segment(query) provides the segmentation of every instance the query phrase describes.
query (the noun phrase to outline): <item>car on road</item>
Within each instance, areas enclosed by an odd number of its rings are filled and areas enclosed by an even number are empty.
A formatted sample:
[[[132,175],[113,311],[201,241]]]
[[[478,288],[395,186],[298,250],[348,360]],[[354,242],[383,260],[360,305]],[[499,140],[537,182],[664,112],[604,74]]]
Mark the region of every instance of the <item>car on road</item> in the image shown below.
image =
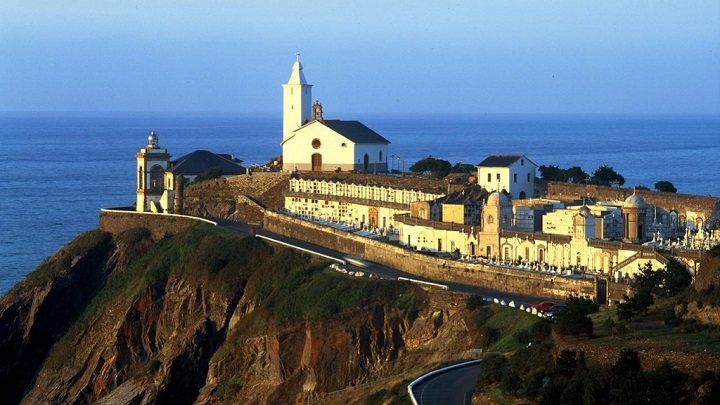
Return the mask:
[[[551,318],[555,316],[566,309],[566,305],[556,305],[552,307],[542,312],[547,317]]]
[[[557,305],[557,303],[550,301],[545,301],[538,304],[534,304],[530,306],[530,309],[534,309],[538,312],[542,312],[547,310]]]

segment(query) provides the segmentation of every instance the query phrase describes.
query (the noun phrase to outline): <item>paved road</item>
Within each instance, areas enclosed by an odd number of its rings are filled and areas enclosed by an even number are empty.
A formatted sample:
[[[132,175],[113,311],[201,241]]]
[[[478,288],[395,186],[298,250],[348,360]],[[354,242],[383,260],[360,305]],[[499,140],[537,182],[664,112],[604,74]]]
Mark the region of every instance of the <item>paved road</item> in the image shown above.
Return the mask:
[[[443,284],[448,286],[448,290],[458,292],[469,294],[475,294],[485,297],[496,298],[508,302],[515,301],[516,306],[525,305],[526,307],[539,302],[548,300],[548,297],[540,297],[527,295],[516,293],[508,293],[478,286],[432,280],[407,273],[371,262],[363,258],[367,265],[362,268],[358,268],[349,264],[346,267],[350,270],[361,270],[367,273],[374,273],[379,276],[394,279],[402,277]],[[347,254],[316,245],[306,241],[291,238],[281,235],[256,227],[255,230],[256,234],[265,236],[305,249],[317,252],[327,256],[342,260]],[[219,226],[229,230],[249,234],[251,226],[247,224],[238,222],[212,218],[212,220],[217,222]]]
[[[420,405],[460,405],[469,404],[480,370],[480,365],[476,364],[466,367],[459,368],[436,376],[430,377],[414,387],[413,391]],[[383,277],[394,279],[403,277],[444,284],[448,286],[447,290],[469,294],[477,294],[483,297],[490,297],[508,301],[515,301],[517,306],[524,305],[526,306],[546,300],[548,298],[512,293],[508,293],[476,286],[456,283],[447,283],[420,277],[371,262],[363,258],[366,265],[362,269],[348,264],[348,270],[361,270],[367,273],[371,272]],[[327,256],[343,260],[347,254],[319,246],[306,241],[291,238],[261,229],[255,228],[256,234],[272,238],[294,246],[320,253]],[[213,219],[219,226],[234,231],[249,234],[251,226],[243,223],[217,219]]]
[[[419,405],[469,405],[480,371],[481,362],[466,367],[462,367],[429,377],[413,387],[413,393]]]

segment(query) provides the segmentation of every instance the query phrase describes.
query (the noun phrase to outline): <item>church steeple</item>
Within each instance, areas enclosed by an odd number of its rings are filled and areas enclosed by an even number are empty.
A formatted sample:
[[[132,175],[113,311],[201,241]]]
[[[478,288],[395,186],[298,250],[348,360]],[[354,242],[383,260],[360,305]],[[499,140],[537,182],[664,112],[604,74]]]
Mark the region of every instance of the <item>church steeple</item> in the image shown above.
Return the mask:
[[[283,84],[283,142],[292,136],[292,132],[311,119],[311,115],[312,85],[308,84],[306,79],[302,71],[303,67],[299,59],[300,53],[296,51],[296,60],[293,65],[291,74],[287,84]]]
[[[292,72],[287,84],[303,84],[308,85],[307,81],[302,71],[303,69],[302,65],[299,60],[300,53],[296,51],[296,61],[293,65]]]

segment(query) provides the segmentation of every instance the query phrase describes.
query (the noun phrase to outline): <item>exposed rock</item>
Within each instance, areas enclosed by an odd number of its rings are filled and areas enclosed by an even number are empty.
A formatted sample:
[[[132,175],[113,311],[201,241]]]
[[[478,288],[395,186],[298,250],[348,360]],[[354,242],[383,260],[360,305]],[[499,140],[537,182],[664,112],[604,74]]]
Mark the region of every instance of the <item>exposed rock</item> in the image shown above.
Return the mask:
[[[266,307],[276,291],[265,289],[268,281],[280,274],[291,276],[300,263],[312,264],[302,255],[279,248],[280,253],[258,239],[235,236],[219,236],[195,230],[153,242],[149,231],[134,230],[116,236],[96,231],[83,235],[46,262],[0,300],[0,381],[4,402],[34,404],[51,403],[150,404],[272,403],[301,404],[305,399],[389,377],[403,370],[424,369],[467,351],[473,341],[468,336],[461,296],[445,292],[426,292],[415,286],[392,283],[419,300],[420,305],[403,309],[389,302],[378,300],[343,310],[320,321],[302,317],[289,321],[271,320]],[[352,283],[386,283],[390,282],[352,279]]]

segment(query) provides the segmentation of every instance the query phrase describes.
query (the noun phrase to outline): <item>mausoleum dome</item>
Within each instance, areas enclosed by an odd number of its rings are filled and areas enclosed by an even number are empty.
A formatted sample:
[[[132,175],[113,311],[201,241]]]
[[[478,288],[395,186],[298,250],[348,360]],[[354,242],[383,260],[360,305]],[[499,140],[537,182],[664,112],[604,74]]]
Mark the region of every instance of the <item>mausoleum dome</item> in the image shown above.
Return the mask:
[[[486,206],[496,206],[503,207],[512,206],[507,196],[503,193],[497,191],[490,194],[487,199]]]
[[[623,207],[626,208],[643,208],[647,205],[646,204],[643,198],[635,193],[632,194],[632,195],[627,198],[624,202]]]
[[[579,209],[578,214],[581,216],[585,218],[588,218],[592,216],[593,215],[591,211],[587,206],[584,205]]]

